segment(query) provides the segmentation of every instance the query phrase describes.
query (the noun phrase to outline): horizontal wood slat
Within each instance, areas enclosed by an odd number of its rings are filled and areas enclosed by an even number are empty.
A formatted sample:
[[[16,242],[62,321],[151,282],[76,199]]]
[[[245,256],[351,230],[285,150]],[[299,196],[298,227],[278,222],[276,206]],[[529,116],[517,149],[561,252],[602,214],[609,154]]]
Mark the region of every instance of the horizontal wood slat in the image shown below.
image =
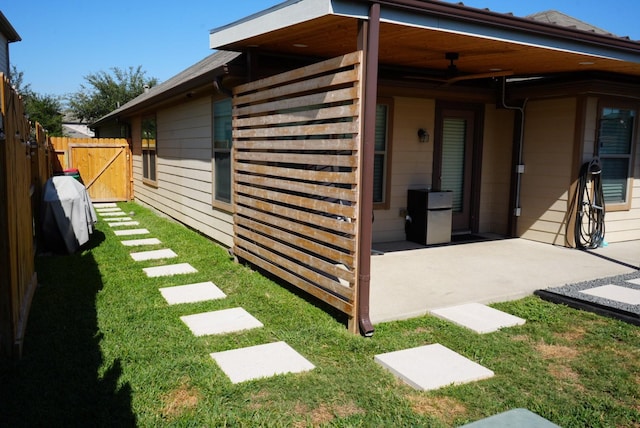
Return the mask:
[[[351,302],[347,302],[317,287],[312,283],[270,262],[266,257],[270,257],[272,255],[262,250],[258,247],[248,244],[247,247],[251,250],[247,250],[241,245],[237,245],[234,251],[237,256],[265,270],[295,286],[328,304],[346,314],[350,314],[354,313],[355,305]]]
[[[361,51],[234,88],[233,104],[233,159],[234,252],[240,257],[263,268],[344,312],[352,319],[357,315],[357,239],[359,198],[360,135]]]
[[[255,187],[278,189],[290,192],[303,193],[311,196],[325,198],[334,198],[343,201],[347,201],[353,204],[356,202],[356,192],[350,189],[338,188],[334,186],[305,183],[289,180],[270,177],[263,177],[250,175],[236,174],[236,182],[246,184]]]

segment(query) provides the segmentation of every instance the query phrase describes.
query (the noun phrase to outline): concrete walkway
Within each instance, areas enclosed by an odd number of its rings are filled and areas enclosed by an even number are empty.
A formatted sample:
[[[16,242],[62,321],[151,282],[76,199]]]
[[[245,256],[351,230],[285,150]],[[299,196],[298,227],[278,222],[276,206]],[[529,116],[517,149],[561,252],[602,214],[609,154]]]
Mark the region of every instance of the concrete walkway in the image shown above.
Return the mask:
[[[373,247],[384,254],[372,255],[371,270],[370,315],[373,323],[404,319],[424,315],[431,310],[468,303],[490,303],[517,299],[530,295],[536,290],[616,275],[634,272],[640,265],[640,240],[612,244],[595,250],[583,251],[545,244],[522,239],[503,239],[497,240],[406,250],[411,244],[405,243],[378,244]]]

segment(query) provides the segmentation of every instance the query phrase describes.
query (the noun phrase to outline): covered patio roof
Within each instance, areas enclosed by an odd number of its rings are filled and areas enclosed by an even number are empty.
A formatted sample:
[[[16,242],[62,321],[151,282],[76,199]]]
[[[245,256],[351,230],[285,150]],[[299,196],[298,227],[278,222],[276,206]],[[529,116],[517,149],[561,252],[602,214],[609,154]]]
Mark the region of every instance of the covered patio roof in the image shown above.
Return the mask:
[[[379,65],[412,70],[408,78],[442,80],[452,82],[477,78],[511,75],[521,77],[582,72],[601,72],[640,77],[640,43],[609,34],[563,26],[435,0],[381,0],[380,18]],[[265,52],[325,58],[333,57],[356,50],[358,20],[368,19],[368,12],[373,0],[291,0],[225,26],[210,31],[210,48],[237,51],[259,50]],[[455,76],[447,72],[451,62],[446,56],[449,52],[458,54]]]

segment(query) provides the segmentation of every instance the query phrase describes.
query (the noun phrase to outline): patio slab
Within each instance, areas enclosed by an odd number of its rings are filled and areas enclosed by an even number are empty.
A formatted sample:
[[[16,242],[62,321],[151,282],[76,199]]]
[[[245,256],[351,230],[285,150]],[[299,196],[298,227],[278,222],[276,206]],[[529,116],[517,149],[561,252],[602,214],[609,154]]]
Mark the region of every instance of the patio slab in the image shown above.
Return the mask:
[[[117,236],[124,236],[139,235],[148,234],[150,233],[146,228],[143,228],[139,229],[133,229],[117,230],[113,233]]]
[[[454,384],[461,384],[486,379],[494,376],[494,372],[439,344],[432,344],[419,347],[376,355],[373,360],[414,388],[421,390],[432,390]]]
[[[582,251],[517,238],[429,247],[404,242],[373,245],[380,255],[371,255],[370,310],[371,321],[375,324],[388,321],[405,319],[425,315],[431,310],[468,303],[481,303],[485,304],[519,299],[531,295],[537,290],[617,275],[636,272],[640,253],[640,240],[613,244],[591,251]]]
[[[209,354],[234,384],[251,380],[265,378],[277,375],[291,373],[299,373],[312,370],[316,367],[283,341],[266,344]]]
[[[640,305],[640,290],[611,284],[579,291],[582,293],[623,303],[631,305]]]
[[[182,274],[196,273],[198,271],[188,263],[180,263],[182,264],[177,264],[161,266],[145,268],[142,269],[148,277],[154,277],[171,276],[175,275]]]
[[[145,239],[141,239],[127,240],[121,241],[122,244],[126,246],[135,246],[156,245],[161,244],[160,240],[156,238],[147,238]]]
[[[209,312],[190,315],[180,317],[182,321],[186,324],[195,336],[218,335],[263,327],[263,324],[241,307],[233,308]]]
[[[161,250],[156,250],[130,253],[130,255],[134,261],[158,260],[159,259],[175,258],[177,255],[173,250],[169,249],[159,249]]]
[[[430,311],[433,315],[474,331],[481,334],[493,332],[505,327],[517,326],[525,324],[526,320],[479,303],[471,303],[438,309]]]
[[[226,297],[226,294],[215,285],[211,281],[207,282],[160,288],[159,290],[169,305],[179,304],[221,299]]]

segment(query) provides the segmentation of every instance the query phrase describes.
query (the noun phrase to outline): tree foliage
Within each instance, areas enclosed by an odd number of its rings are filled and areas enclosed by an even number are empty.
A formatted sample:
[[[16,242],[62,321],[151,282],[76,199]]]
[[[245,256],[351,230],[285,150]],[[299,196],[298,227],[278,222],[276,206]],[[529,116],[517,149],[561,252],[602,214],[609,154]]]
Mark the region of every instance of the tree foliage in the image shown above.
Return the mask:
[[[24,102],[25,110],[31,122],[37,122],[52,136],[63,136],[62,123],[62,103],[60,98],[53,95],[39,94],[31,90],[30,84],[25,84],[24,79],[24,73],[20,71],[13,65],[10,77],[11,84],[22,97]]]
[[[122,69],[115,67],[111,68],[110,72],[102,71],[85,76],[86,84],[82,84],[80,90],[69,97],[69,109],[79,120],[91,123],[121,106],[142,93],[146,86],[151,87],[157,84],[157,78],[147,78],[145,73],[139,65],[137,68],[131,67],[127,69]]]

